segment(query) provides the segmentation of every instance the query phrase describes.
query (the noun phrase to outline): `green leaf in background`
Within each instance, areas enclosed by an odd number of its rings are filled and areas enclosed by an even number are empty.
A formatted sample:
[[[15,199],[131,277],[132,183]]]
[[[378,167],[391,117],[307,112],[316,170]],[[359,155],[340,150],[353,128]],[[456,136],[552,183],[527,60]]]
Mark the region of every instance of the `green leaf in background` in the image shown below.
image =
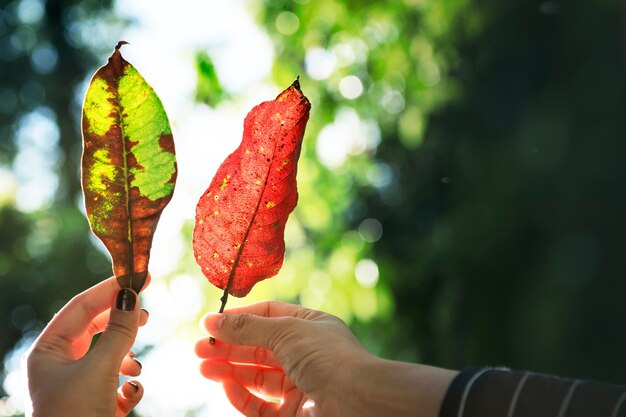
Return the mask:
[[[225,93],[219,81],[215,67],[212,60],[208,54],[203,51],[196,52],[195,61],[195,66],[197,75],[196,86],[196,101],[205,103],[210,106],[214,107],[225,98]]]
[[[82,161],[82,183],[87,214],[92,230],[102,241],[110,253],[113,261],[113,271],[121,286],[130,287],[139,292],[147,278],[149,255],[153,237],[161,212],[171,199],[177,174],[177,168],[172,134],[166,113],[158,96],[134,67],[123,59],[119,49],[126,42],[120,41],[106,64],[94,74],[85,97],[82,122],[84,145]]]

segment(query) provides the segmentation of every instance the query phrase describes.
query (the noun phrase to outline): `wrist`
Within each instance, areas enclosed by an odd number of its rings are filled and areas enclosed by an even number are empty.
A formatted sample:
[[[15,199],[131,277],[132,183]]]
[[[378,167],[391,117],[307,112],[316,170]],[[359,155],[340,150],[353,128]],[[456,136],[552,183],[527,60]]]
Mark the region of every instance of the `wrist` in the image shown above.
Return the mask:
[[[364,359],[360,365],[356,367],[351,381],[346,381],[351,393],[345,399],[345,410],[350,413],[345,415],[373,416],[392,415],[398,417],[437,417],[448,386],[458,372],[445,369],[423,365],[382,359],[372,355]]]

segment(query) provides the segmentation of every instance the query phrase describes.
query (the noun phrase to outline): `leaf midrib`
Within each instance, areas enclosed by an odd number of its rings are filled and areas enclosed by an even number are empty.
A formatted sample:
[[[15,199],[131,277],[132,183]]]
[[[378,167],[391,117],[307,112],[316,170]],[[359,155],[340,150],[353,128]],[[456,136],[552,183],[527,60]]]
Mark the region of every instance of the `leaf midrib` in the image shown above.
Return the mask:
[[[120,77],[114,80],[116,94],[115,99],[116,120],[120,130],[122,146],[123,167],[125,198],[125,204],[127,219],[127,226],[128,234],[127,238],[129,245],[128,244],[129,264],[129,287],[133,289],[134,265],[134,253],[133,230],[132,214],[130,196],[130,178],[128,164],[128,156],[130,153],[127,149],[127,140],[124,132],[123,115],[120,97],[119,84],[119,79],[125,75],[121,75]]]
[[[266,189],[270,174],[272,165],[274,161],[274,156],[276,149],[277,142],[275,140],[270,159],[270,164],[268,168],[258,200],[247,228],[244,233],[243,238],[237,253],[227,280],[227,284],[225,288],[225,294],[228,294],[234,280],[235,272],[239,264],[240,258],[247,240],[249,234],[251,230],[260,207],[263,195]],[[223,303],[222,308],[223,310],[224,305]]]

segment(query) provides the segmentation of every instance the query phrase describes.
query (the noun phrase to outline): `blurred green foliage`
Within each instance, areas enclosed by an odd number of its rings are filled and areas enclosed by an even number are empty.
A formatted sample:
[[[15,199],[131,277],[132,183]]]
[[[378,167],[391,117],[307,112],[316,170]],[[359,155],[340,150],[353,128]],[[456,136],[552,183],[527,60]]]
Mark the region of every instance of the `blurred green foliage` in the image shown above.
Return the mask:
[[[315,267],[332,277],[331,284],[349,282],[345,298],[328,297],[313,308],[321,308],[339,315],[349,322],[372,351],[386,356],[414,361],[424,359],[440,362],[441,356],[424,357],[431,313],[414,309],[434,307],[447,314],[448,308],[431,298],[418,306],[420,278],[418,271],[426,266],[416,262],[417,256],[424,256],[417,246],[430,239],[428,235],[445,209],[445,196],[449,189],[444,167],[435,165],[431,155],[441,144],[424,141],[430,115],[458,97],[460,86],[450,70],[458,60],[456,24],[466,7],[465,2],[339,2],[322,0],[313,2],[270,1],[260,15],[273,38],[277,56],[272,73],[277,84],[285,84],[293,74],[303,72],[301,83],[313,106],[299,173],[301,203],[295,211],[311,243]],[[380,278],[371,289],[355,278],[355,274],[371,257],[379,270]],[[324,148],[340,147],[347,146],[345,157],[337,161],[323,157]],[[355,245],[344,256],[343,245]]]
[[[195,60],[197,78],[196,83],[196,100],[207,104],[212,107],[214,106],[226,98],[225,93],[218,79],[215,67],[211,58],[205,51],[200,51],[196,53]]]
[[[0,355],[4,356],[22,336],[34,337],[67,300],[110,271],[109,260],[92,244],[88,226],[80,209],[78,176],[81,145],[79,132],[80,104],[75,101],[73,91],[95,64],[94,55],[105,43],[110,49],[111,41],[107,36],[92,37],[96,21],[100,27],[110,21],[108,36],[117,37],[115,20],[108,9],[108,1],[3,1],[0,5],[0,331]],[[32,201],[33,187],[43,187],[47,198],[42,201]],[[35,119],[43,130],[28,130],[29,122]],[[17,182],[29,185],[19,189]],[[0,384],[0,398],[5,394]]]
[[[382,237],[357,255],[373,257],[381,269],[377,288],[388,288],[392,295],[392,311],[378,312],[373,321],[357,320],[351,325],[373,350],[386,356],[454,367],[493,364],[620,382],[626,368],[618,358],[626,346],[626,336],[620,331],[626,319],[622,300],[626,284],[623,258],[626,199],[625,140],[626,77],[625,4],[619,1],[574,2],[424,1],[356,2],[271,0],[259,13],[273,37],[277,55],[272,76],[281,85],[305,68],[301,85],[313,100],[312,124],[306,149],[304,171],[311,165],[311,180],[305,173],[302,200],[325,207],[330,220],[306,229],[325,270],[332,275],[334,264],[323,261],[337,253],[340,232],[358,229],[369,218],[381,222]],[[362,120],[373,121],[380,131],[380,144],[350,157],[338,167],[322,166],[315,157],[324,124],[336,122],[346,108],[354,109]],[[364,91],[355,98],[342,93],[342,83],[352,76],[358,77]],[[330,60],[332,70],[322,72],[311,66],[315,56]]]
[[[473,365],[502,365],[621,383],[626,367],[619,358],[626,347],[625,279],[626,143],[626,73],[625,2],[617,0],[504,2],[493,0],[410,0],[398,1],[270,0],[251,4],[273,40],[276,58],[271,77],[278,86],[288,86],[299,73],[302,87],[313,106],[298,172],[300,203],[287,225],[287,258],[280,276],[257,286],[250,299],[232,301],[244,303],[263,298],[280,298],[332,312],[345,319],[372,351],[383,356],[453,367]],[[72,92],[97,65],[93,57],[115,44],[123,23],[111,14],[109,1],[15,1],[0,3],[0,237],[0,352],[5,353],[25,334],[35,334],[64,301],[111,270],[108,261],[94,245],[79,206],[80,106]],[[13,175],[29,158],[22,129],[26,117],[42,117],[57,126],[58,142],[35,145],[49,154],[53,196],[32,210],[19,201]],[[208,55],[197,54],[198,100],[218,108],[225,96]],[[174,274],[196,270],[189,248]],[[220,291],[207,287],[207,293],[217,301]],[[43,10],[25,8],[25,4],[42,4]],[[188,238],[192,227],[188,225],[180,232]]]

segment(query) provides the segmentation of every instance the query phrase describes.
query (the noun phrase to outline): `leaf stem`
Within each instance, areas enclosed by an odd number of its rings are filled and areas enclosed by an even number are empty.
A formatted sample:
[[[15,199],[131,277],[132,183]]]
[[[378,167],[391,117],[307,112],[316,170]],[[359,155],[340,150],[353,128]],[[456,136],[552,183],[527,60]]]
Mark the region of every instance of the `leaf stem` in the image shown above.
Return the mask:
[[[228,299],[229,292],[230,286],[227,286],[224,290],[224,292],[221,298],[220,297],[221,304],[220,308],[218,312],[219,314],[223,313]],[[212,337],[211,336],[209,340],[210,344],[214,344],[216,340]]]
[[[223,294],[221,298],[220,297],[221,305],[219,311],[220,314],[223,313],[228,299],[229,291],[229,287],[226,287]]]

